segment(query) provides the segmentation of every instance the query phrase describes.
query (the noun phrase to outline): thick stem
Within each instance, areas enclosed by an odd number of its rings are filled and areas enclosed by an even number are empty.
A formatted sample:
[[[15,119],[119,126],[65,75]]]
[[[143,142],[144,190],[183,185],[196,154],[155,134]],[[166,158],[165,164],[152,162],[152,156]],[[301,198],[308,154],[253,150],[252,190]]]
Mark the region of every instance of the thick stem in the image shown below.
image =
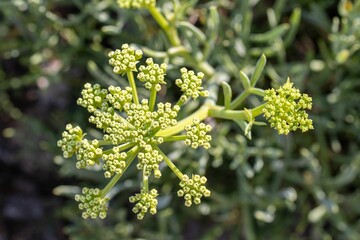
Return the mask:
[[[154,107],[156,102],[156,98],[157,92],[154,85],[151,88],[150,92],[149,105],[149,110],[152,111],[154,110]]]
[[[148,10],[155,20],[163,30],[172,46],[180,46],[181,44],[181,42],[178,36],[176,29],[173,29],[169,23],[166,19],[159,11],[155,6],[150,6],[149,5]]]
[[[106,194],[111,190],[121,177],[126,170],[130,165],[136,156],[139,150],[139,148],[137,145],[130,150],[128,151],[128,155],[126,161],[126,165],[124,169],[121,174],[116,174],[104,188],[104,189],[101,190],[101,198],[105,197]]]
[[[266,103],[265,103],[261,105],[252,109],[251,111],[253,118],[254,118],[262,114],[263,112],[263,110],[266,105]]]
[[[226,110],[226,109],[222,107],[220,108],[213,108],[209,109],[209,116],[211,117],[224,119],[233,120],[246,120],[248,119],[246,114],[244,110]]]
[[[161,131],[157,132],[156,136],[160,136],[164,137],[173,135],[183,131],[186,125],[191,124],[194,118],[198,118],[200,121],[206,119],[204,118],[208,117],[210,106],[206,105],[204,105],[201,107],[196,111],[192,114],[180,121],[174,126]]]
[[[179,135],[175,136],[169,136],[164,138],[164,142],[180,141],[186,140],[187,136],[185,135]]]
[[[139,104],[139,99],[138,97],[136,85],[133,73],[132,71],[128,71],[127,74],[128,79],[130,87],[132,88],[133,99],[135,104]]]

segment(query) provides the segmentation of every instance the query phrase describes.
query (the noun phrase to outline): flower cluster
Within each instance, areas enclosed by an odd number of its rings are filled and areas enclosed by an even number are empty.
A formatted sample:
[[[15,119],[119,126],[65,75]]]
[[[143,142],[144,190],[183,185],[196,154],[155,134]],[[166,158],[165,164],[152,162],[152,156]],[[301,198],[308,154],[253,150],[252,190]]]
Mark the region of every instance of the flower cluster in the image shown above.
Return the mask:
[[[182,75],[181,79],[176,79],[175,83],[181,90],[184,94],[183,95],[184,100],[186,100],[190,97],[194,99],[194,100],[198,98],[200,96],[206,97],[210,94],[207,90],[203,90],[203,87],[201,87],[202,83],[202,79],[204,78],[204,74],[201,72],[195,74],[194,71],[189,71],[185,68],[181,68],[181,71],[180,69]]]
[[[92,166],[98,163],[103,153],[102,149],[99,145],[99,141],[95,139],[93,140],[83,139],[81,142],[81,146],[78,150],[76,154],[76,155],[78,162],[77,161],[76,166],[79,170],[81,168],[85,168],[88,166]]]
[[[97,109],[107,109],[108,105],[103,101],[106,96],[108,93],[106,89],[102,89],[99,84],[95,84],[93,87],[90,83],[85,83],[84,88],[81,93],[82,97],[77,100],[77,104],[85,108],[91,113],[95,111]]]
[[[151,145],[145,145],[147,146],[143,149],[144,150],[139,152],[138,156],[139,162],[137,165],[137,169],[141,170],[145,168],[144,172],[145,176],[149,176],[151,173],[151,171],[154,171],[154,175],[157,179],[161,177],[161,173],[159,169],[159,165],[160,163],[163,159],[162,155],[160,155],[158,151],[153,149]]]
[[[136,71],[136,64],[138,60],[142,58],[142,54],[143,54],[141,50],[135,50],[127,44],[123,44],[121,48],[114,51],[109,52],[108,56],[110,57],[109,64],[114,67],[113,68],[113,72],[117,74],[123,74],[132,71]]]
[[[145,82],[144,86],[149,90],[153,88],[157,91],[161,91],[161,85],[159,84],[166,84],[165,79],[165,75],[167,67],[168,66],[164,63],[160,65],[158,64],[154,64],[153,59],[149,57],[146,61],[147,66],[142,65],[139,68],[140,73],[136,76],[141,82]]]
[[[190,207],[194,201],[195,204],[199,204],[201,203],[201,199],[204,195],[204,197],[209,197],[211,193],[208,189],[204,186],[207,181],[206,177],[197,175],[192,175],[192,176],[191,180],[187,175],[183,175],[182,180],[179,185],[183,189],[179,189],[177,193],[179,197],[184,197],[186,207]]]
[[[112,148],[110,153],[105,154],[105,152],[102,156],[103,161],[104,159],[104,163],[102,167],[105,172],[104,175],[107,178],[109,178],[115,174],[121,174],[124,170],[126,166],[126,162],[127,154],[124,152],[120,152],[120,148],[117,146]]]
[[[148,179],[152,173],[156,179],[161,177],[159,165],[164,159],[167,164],[181,180],[183,190],[179,191],[179,197],[182,191],[186,201],[186,205],[190,206],[192,202],[199,203],[202,196],[209,196],[210,192],[203,186],[207,178],[194,175],[192,179],[182,175],[181,171],[171,162],[158,146],[164,142],[185,140],[186,144],[194,148],[201,146],[209,149],[211,137],[207,135],[211,127],[202,123],[196,118],[184,129],[186,124],[178,124],[177,117],[181,107],[190,96],[195,99],[201,96],[207,96],[208,92],[201,87],[202,79],[205,75],[201,73],[196,74],[184,68],[181,70],[182,80],[177,79],[177,84],[184,93],[185,101],[179,100],[178,104],[164,103],[156,103],[156,94],[161,88],[161,84],[165,84],[166,64],[155,64],[151,58],[146,60],[146,65],[140,66],[138,75],[134,74],[138,70],[136,65],[142,56],[142,51],[136,51],[127,44],[123,44],[121,50],[111,51],[109,55],[109,64],[114,67],[113,71],[118,74],[126,73],[129,81],[129,87],[124,88],[112,86],[102,89],[99,84],[86,83],[77,102],[81,106],[87,109],[90,114],[89,121],[102,131],[102,138],[91,140],[85,139],[82,129],[68,124],[62,138],[57,144],[63,151],[64,157],[70,157],[75,154],[77,158],[76,168],[84,168],[98,164],[103,169],[105,178],[112,178],[103,190],[83,188],[83,194],[75,197],[78,202],[84,218],[104,218],[106,214],[106,204],[108,200],[105,196],[137,156],[137,161],[136,165],[137,169],[142,171],[144,186],[142,192],[130,198],[130,201],[136,204],[133,210],[139,219],[143,219],[145,212],[156,213],[157,199],[157,193],[155,189],[148,191]],[[150,90],[149,99],[139,99],[136,88],[135,77],[144,84],[145,88]],[[175,135],[183,130],[187,130],[187,135]],[[133,6],[137,1],[132,1]]]
[[[142,189],[141,192],[135,195],[130,197],[129,200],[132,203],[136,203],[132,210],[136,215],[137,213],[137,217],[139,220],[143,219],[144,215],[149,211],[152,215],[156,214],[157,210],[157,206],[158,202],[156,198],[158,194],[156,189],[152,189],[150,192],[145,190],[146,189]]]
[[[117,2],[120,7],[123,8],[146,8],[151,6],[155,6],[156,4],[156,0],[118,0]]]
[[[63,152],[63,156],[66,158],[69,158],[74,155],[81,146],[81,142],[84,136],[82,129],[79,127],[74,127],[70,124],[66,124],[66,129],[67,130],[62,133],[62,139],[57,142],[57,146],[61,148]]]
[[[92,188],[90,189],[86,187],[82,189],[82,195],[80,194],[75,195],[75,200],[80,203],[78,205],[79,209],[83,211],[82,216],[82,217],[86,219],[90,217],[90,218],[94,219],[98,217],[102,219],[106,218],[107,212],[107,207],[106,205],[108,201],[108,199],[101,196],[101,192],[102,191],[97,188]]]
[[[266,119],[270,122],[271,126],[277,130],[281,134],[287,134],[291,131],[295,131],[300,128],[303,132],[313,129],[312,120],[308,118],[308,115],[305,110],[312,108],[312,98],[305,94],[301,94],[299,90],[293,87],[293,83],[288,79],[286,83],[281,87],[277,90],[271,89],[265,91],[264,101],[266,102],[263,112]]]
[[[185,126],[186,134],[187,137],[185,141],[185,144],[195,149],[201,146],[202,146],[206,149],[210,148],[211,145],[210,145],[209,141],[211,141],[211,136],[206,134],[211,131],[212,127],[201,122],[198,118],[194,118],[192,124],[189,124]]]
[[[102,155],[102,150],[99,146],[99,140],[93,140],[89,141],[88,139],[83,139],[84,135],[80,127],[74,127],[70,124],[67,124],[66,129],[62,135],[62,139],[57,142],[58,147],[62,148],[64,158],[69,158],[75,154],[76,154],[77,160],[76,166],[78,169],[87,167],[88,166],[92,166],[96,164],[99,160]]]

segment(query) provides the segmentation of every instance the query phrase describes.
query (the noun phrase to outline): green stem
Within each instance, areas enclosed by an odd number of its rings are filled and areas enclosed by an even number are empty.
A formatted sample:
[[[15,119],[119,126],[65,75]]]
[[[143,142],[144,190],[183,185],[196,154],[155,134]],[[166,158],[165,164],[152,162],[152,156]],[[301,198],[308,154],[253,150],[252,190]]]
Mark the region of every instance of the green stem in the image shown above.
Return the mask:
[[[252,116],[254,118],[262,114],[263,112],[263,110],[266,105],[266,103],[265,103],[261,105],[257,107],[256,107],[251,110]]]
[[[186,139],[188,137],[185,135],[178,135],[176,136],[169,136],[164,138],[164,142],[180,141],[182,141]]]
[[[125,150],[129,148],[134,146],[136,144],[134,143],[129,142],[125,143],[121,145],[118,146],[120,152]],[[109,149],[105,151],[104,150],[103,154],[108,154],[113,152],[113,149]]]
[[[152,111],[154,110],[154,107],[155,105],[157,92],[155,88],[155,86],[154,84],[151,88],[150,92],[149,105],[149,110]]]
[[[244,102],[244,101],[251,93],[251,88],[247,88],[249,89],[245,89],[237,98],[232,101],[230,105],[230,109],[234,109]]]
[[[99,146],[103,146],[112,145],[112,141],[106,140],[99,140]]]
[[[212,117],[223,119],[234,120],[247,120],[247,116],[244,110],[226,110],[226,109],[222,107],[220,108],[213,108],[209,109],[209,116]]]
[[[177,30],[173,28],[166,19],[159,11],[155,6],[150,6],[149,5],[148,10],[155,20],[163,30],[172,46],[180,46],[181,44],[181,42],[178,36]]]
[[[198,118],[200,121],[205,119],[205,118],[209,116],[209,112],[210,106],[206,105],[204,105],[201,107],[196,111],[192,114],[180,121],[174,126],[172,127],[170,127],[164,130],[160,130],[155,136],[160,136],[164,137],[173,135],[182,131],[183,131],[186,125],[191,124],[194,118]]]
[[[129,166],[132,162],[136,156],[139,150],[139,148],[138,146],[134,146],[131,150],[128,151],[128,155],[126,161],[126,165],[124,169],[121,174],[116,174],[104,188],[104,189],[101,190],[101,198],[105,197],[105,196],[114,186],[118,181]]]
[[[146,166],[144,166],[143,171],[143,188],[147,193],[149,190],[149,186],[148,175],[147,177],[145,173],[146,169]]]
[[[177,176],[180,180],[183,180],[183,174],[181,172],[172,162],[157,146],[153,145],[153,146],[163,157],[166,163],[170,168]]]
[[[136,84],[134,78],[133,72],[132,71],[128,71],[127,74],[128,79],[130,87],[132,88],[133,99],[135,104],[139,104],[139,100],[137,92]]]
[[[166,35],[170,43],[173,47],[179,47],[179,46],[183,47],[180,40],[177,30],[174,25],[171,25],[167,19],[163,16],[155,6],[150,6],[149,5],[148,10],[152,16],[159,25],[162,28]],[[194,59],[188,52],[184,52],[179,55],[182,55],[186,61],[188,63],[195,68],[202,72],[209,78],[210,78],[214,75],[215,71],[213,67],[206,61],[199,62],[194,60]]]

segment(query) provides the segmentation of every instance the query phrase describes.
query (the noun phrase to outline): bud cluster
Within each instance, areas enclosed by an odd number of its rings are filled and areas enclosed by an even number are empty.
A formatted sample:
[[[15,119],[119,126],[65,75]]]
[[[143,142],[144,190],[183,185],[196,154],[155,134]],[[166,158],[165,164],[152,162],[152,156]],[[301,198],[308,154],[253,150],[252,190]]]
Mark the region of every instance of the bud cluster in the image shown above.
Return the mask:
[[[305,94],[301,94],[299,90],[293,87],[293,83],[288,79],[286,83],[281,87],[277,90],[271,89],[265,91],[264,101],[266,102],[263,112],[266,119],[270,122],[271,126],[277,130],[281,134],[287,135],[290,131],[296,131],[298,128],[305,132],[311,129],[313,129],[312,120],[308,118],[308,115],[305,110],[312,108],[312,98]]]
[[[149,192],[144,189],[140,190],[142,192],[130,197],[129,200],[132,203],[136,203],[132,210],[136,215],[137,213],[137,217],[139,220],[143,219],[144,215],[149,211],[152,215],[156,214],[157,210],[157,206],[158,202],[156,198],[158,194],[156,189],[153,189]]]
[[[156,0],[118,0],[117,2],[121,9],[122,8],[146,8],[151,6],[155,6],[156,4]]]
[[[156,64],[155,65],[152,58],[148,58],[146,61],[147,66],[141,65],[139,68],[140,73],[136,76],[141,82],[145,82],[145,85],[144,83],[145,88],[149,89],[155,88],[156,92],[161,90],[161,85],[159,84],[166,84],[165,79],[165,75],[167,67],[168,66],[164,63],[160,64],[162,65]]]
[[[102,148],[99,147],[99,141],[95,139],[96,140],[92,140],[84,139],[81,142],[81,146],[78,150],[76,154],[76,155],[78,162],[77,161],[76,166],[79,170],[81,168],[85,168],[88,166],[92,166],[98,163],[99,163],[99,159],[101,158],[103,153]]]
[[[85,134],[83,134],[82,129],[79,127],[74,127],[70,124],[66,124],[66,129],[62,134],[62,139],[57,142],[57,146],[61,148],[63,152],[63,156],[66,158],[69,158],[74,155],[81,146],[81,142]]]
[[[151,145],[146,145],[138,154],[139,163],[137,164],[137,168],[140,170],[144,168],[145,168],[145,176],[149,176],[151,173],[151,171],[153,171],[156,178],[160,178],[161,177],[161,173],[159,169],[159,164],[163,159],[162,155],[160,155],[158,151],[153,149]]]
[[[128,154],[124,152],[120,152],[120,151],[119,147],[114,147],[111,149],[111,153],[109,153],[103,154],[102,158],[104,161],[104,163],[102,167],[105,172],[104,175],[107,178],[109,178],[115,174],[121,174],[124,170],[126,166],[126,162],[125,160]]]
[[[183,189],[179,189],[177,193],[179,197],[184,197],[186,207],[190,207],[194,201],[195,204],[199,204],[201,203],[201,199],[204,195],[204,197],[209,197],[211,193],[205,186],[205,184],[207,180],[205,176],[194,175],[193,174],[191,180],[187,175],[183,175],[182,180],[179,185]]]
[[[82,190],[82,194],[76,194],[75,196],[75,200],[80,203],[78,205],[79,209],[83,211],[82,216],[82,217],[86,219],[90,217],[90,218],[94,219],[98,217],[102,219],[106,218],[107,213],[107,209],[108,210],[106,205],[108,201],[108,198],[103,198],[101,195],[101,191],[97,188],[90,188],[84,187]]]
[[[204,78],[204,74],[201,72],[197,73],[197,75],[195,75],[194,71],[189,71],[185,68],[181,68],[181,71],[180,69],[182,75],[181,79],[176,79],[175,83],[181,90],[183,92],[186,99],[190,97],[192,97],[195,101],[199,96],[206,97],[210,94],[207,90],[203,90],[203,87],[201,87],[202,83],[202,79]]]
[[[207,125],[202,122],[197,118],[193,118],[193,123],[185,126],[186,133],[187,139],[185,140],[185,144],[195,149],[201,146],[202,146],[206,149],[210,148],[211,144],[208,142],[212,139],[210,135],[206,134],[211,131],[212,127],[209,125]]]
[[[95,84],[93,87],[90,83],[85,83],[84,88],[81,92],[82,98],[77,99],[77,104],[85,108],[91,113],[93,113],[96,109],[100,109],[105,110],[109,107],[106,101],[104,101],[108,93],[106,89],[102,89],[99,84]]]
[[[136,66],[138,60],[142,58],[142,54],[143,54],[141,50],[136,50],[131,47],[127,44],[123,44],[121,48],[114,51],[109,52],[108,57],[109,55],[109,64],[114,67],[113,68],[113,72],[117,74],[123,74],[132,71],[137,71]],[[132,1],[135,2],[137,1]]]

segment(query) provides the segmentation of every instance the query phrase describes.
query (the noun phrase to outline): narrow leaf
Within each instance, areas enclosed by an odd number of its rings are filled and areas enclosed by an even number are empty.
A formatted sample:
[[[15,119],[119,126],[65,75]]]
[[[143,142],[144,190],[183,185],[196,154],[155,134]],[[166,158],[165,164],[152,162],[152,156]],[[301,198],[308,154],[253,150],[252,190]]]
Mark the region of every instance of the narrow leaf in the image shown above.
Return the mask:
[[[256,65],[255,69],[250,81],[252,87],[255,86],[255,85],[258,80],[260,76],[261,75],[266,63],[266,56],[263,54],[262,54]]]
[[[290,27],[291,26],[287,23],[283,23],[264,33],[255,34],[251,34],[250,39],[250,40],[254,42],[258,42],[265,43],[274,41],[276,38],[280,37],[286,33]]]
[[[232,90],[229,84],[225,82],[222,82],[222,86],[224,95],[224,103],[225,109],[230,109],[230,104],[232,96]]]

